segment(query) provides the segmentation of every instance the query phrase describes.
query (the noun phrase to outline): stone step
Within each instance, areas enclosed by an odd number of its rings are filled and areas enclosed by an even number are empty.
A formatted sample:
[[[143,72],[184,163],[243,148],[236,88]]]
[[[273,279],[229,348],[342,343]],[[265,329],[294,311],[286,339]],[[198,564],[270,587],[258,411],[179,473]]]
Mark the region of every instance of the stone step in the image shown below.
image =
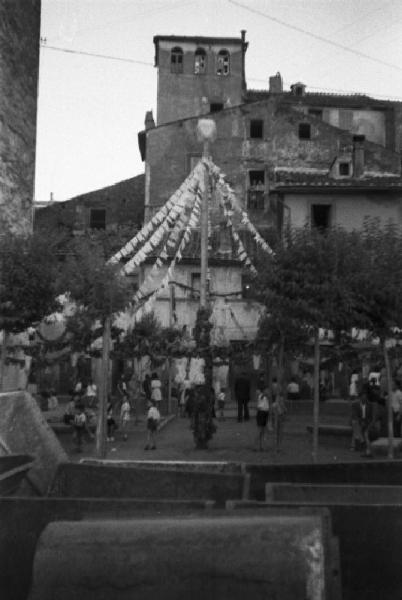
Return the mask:
[[[351,437],[352,433],[352,427],[348,425],[324,424],[319,424],[318,431],[319,435],[326,435],[346,437]],[[307,425],[306,429],[309,433],[313,433],[313,425]]]

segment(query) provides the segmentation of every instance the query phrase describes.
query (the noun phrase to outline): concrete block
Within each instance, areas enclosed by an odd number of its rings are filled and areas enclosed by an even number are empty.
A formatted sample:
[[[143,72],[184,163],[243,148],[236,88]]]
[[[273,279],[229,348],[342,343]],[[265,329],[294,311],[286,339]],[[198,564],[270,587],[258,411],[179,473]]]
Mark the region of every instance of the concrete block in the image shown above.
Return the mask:
[[[26,392],[21,391],[0,394],[0,438],[3,448],[7,448],[10,454],[31,454],[35,459],[27,477],[38,494],[46,494],[55,475],[59,464],[69,460],[56,437],[44,418],[35,400]]]
[[[327,554],[325,529],[321,516],[236,516],[167,518],[118,521],[60,522],[49,524],[39,539],[34,561],[32,589],[28,600],[76,600],[84,598],[88,600],[136,600],[174,599],[243,600],[248,597],[256,600],[269,598],[319,600],[330,597],[326,585]]]

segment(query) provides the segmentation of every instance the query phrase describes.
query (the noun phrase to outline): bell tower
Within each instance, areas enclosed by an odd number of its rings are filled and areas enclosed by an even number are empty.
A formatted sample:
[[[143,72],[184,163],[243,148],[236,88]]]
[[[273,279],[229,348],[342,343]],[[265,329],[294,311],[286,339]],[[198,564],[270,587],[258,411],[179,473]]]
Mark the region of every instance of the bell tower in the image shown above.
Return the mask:
[[[155,45],[155,65],[158,71],[157,106],[157,125],[220,110],[224,108],[241,104],[246,87],[245,80],[245,55],[248,44],[245,40],[245,30],[239,38],[223,38],[176,36],[155,36],[153,41]]]

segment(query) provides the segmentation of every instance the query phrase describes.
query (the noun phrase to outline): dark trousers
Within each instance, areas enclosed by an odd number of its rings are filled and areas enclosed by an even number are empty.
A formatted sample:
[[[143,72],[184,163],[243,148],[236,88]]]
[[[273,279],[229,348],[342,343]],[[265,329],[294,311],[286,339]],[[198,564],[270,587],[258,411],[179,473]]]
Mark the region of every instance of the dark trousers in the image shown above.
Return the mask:
[[[243,421],[243,419],[248,422],[249,418],[248,399],[240,398],[242,399],[237,399],[238,415],[238,420],[239,422]]]

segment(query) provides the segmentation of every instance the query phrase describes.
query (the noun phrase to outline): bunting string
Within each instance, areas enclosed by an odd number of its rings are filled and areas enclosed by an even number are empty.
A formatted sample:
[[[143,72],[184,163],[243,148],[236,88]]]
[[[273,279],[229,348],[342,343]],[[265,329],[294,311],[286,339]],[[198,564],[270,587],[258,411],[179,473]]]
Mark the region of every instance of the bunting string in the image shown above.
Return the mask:
[[[134,253],[138,245],[144,246],[147,242],[152,232],[163,224],[169,216],[174,218],[180,214],[180,208],[177,207],[181,197],[192,188],[193,184],[198,185],[203,165],[199,162],[193,170],[174,194],[169,199],[164,205],[144,227],[116,253],[109,259],[108,263],[116,263],[127,256]]]

